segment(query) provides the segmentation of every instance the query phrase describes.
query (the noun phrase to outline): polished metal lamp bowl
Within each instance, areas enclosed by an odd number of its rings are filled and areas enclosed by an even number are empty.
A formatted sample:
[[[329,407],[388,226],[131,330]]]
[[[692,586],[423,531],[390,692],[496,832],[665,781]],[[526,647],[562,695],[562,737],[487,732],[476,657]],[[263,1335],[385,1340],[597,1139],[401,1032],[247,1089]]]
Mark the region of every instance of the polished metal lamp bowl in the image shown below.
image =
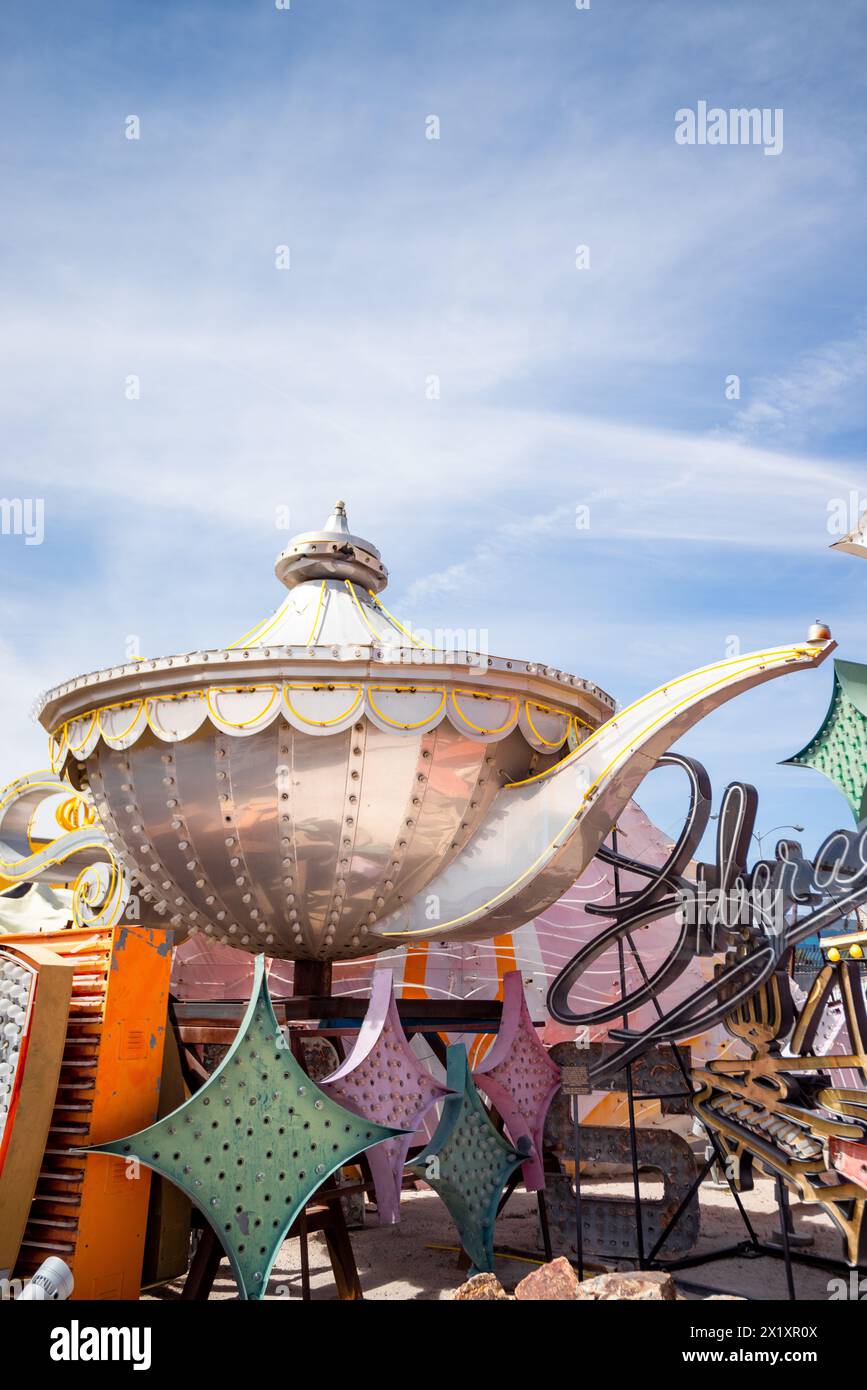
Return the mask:
[[[448,634],[427,642],[405,629],[381,603],[388,576],[376,547],[350,532],[341,502],[321,530],[295,537],[274,567],[288,594],[275,614],[232,645],[112,667],[62,684],[45,695],[39,717],[49,733],[55,789],[70,786],[93,803],[99,824],[67,847],[78,858],[97,840],[118,868],[113,881],[133,884],[147,908],[180,934],[199,931],[239,948],[291,959],[325,960],[362,956],[415,938],[488,937],[519,926],[561,896],[588,863],[643,775],[686,728],[730,695],[791,668],[818,663],[834,644],[823,639],[722,661],[672,682],[616,715],[613,699],[592,682],[546,666],[456,648]],[[16,838],[14,796],[0,804],[0,841]],[[108,892],[103,876],[88,895]],[[53,846],[55,873],[64,855]]]

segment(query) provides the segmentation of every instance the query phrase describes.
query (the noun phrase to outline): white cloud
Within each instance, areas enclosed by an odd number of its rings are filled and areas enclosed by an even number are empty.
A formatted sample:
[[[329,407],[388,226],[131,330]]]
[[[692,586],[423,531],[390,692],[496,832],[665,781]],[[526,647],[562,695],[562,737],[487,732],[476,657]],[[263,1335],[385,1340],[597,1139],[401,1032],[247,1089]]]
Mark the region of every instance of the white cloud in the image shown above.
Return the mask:
[[[814,437],[826,438],[841,427],[859,425],[863,420],[864,385],[867,380],[867,329],[861,328],[846,339],[827,343],[799,357],[782,372],[759,381],[754,394],[736,418],[735,433],[750,439],[770,438],[802,443]]]
[[[848,320],[866,204],[848,93],[859,76],[848,33],[858,7],[780,18],[737,3],[700,16],[690,5],[539,10],[501,3],[451,12],[297,5],[290,16],[188,6],[124,12],[134,37],[68,19],[70,47],[50,43],[37,22],[25,54],[3,56],[0,120],[20,131],[17,164],[7,172],[3,264],[5,334],[0,349],[6,494],[46,495],[46,544],[34,557],[0,546],[3,633],[13,661],[3,709],[7,730],[20,726],[36,689],[118,657],[130,631],[154,654],[238,635],[281,597],[268,566],[287,537],[274,528],[274,506],[288,503],[298,530],[319,524],[337,496],[347,497],[353,527],[382,546],[399,611],[412,623],[490,627],[493,650],[540,655],[634,694],[753,623],[758,646],[819,613],[858,636],[845,569],[823,569],[828,499],[859,485],[864,460],[837,457],[827,427],[859,425],[867,340]],[[776,161],[747,150],[683,150],[673,143],[673,111],[703,95],[729,106],[743,86],[786,108],[786,152]],[[724,403],[723,378],[735,370],[746,384],[742,403]],[[123,140],[122,116],[141,113],[142,141]],[[424,141],[424,116],[441,115],[442,141]],[[291,244],[292,270],[274,270],[274,246]],[[591,270],[574,269],[576,243],[591,245]],[[813,81],[792,63],[808,41]],[[128,374],[141,377],[141,400],[123,398]],[[577,505],[590,505],[590,531],[575,531]],[[425,378],[440,376],[440,400],[425,400]]]

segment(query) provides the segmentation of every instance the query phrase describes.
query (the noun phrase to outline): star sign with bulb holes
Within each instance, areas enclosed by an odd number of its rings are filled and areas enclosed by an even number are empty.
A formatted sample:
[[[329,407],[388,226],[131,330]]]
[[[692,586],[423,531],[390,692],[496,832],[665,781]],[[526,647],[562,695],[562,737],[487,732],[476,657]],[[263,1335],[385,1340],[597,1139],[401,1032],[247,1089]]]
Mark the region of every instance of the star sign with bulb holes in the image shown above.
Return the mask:
[[[322,1083],[328,1093],[343,1101],[359,1114],[366,1115],[382,1124],[402,1124],[406,1130],[394,1140],[385,1142],[370,1152],[368,1159],[375,1187],[380,1224],[391,1224],[399,1221],[402,1178],[412,1134],[430,1108],[449,1093],[448,1088],[436,1080],[417,1058],[402,1028],[393,991],[393,973],[389,970],[376,970],[373,976],[369,1008],[350,1056]]]
[[[462,1246],[472,1263],[471,1273],[492,1271],[494,1263],[493,1237],[498,1206],[505,1186],[514,1170],[532,1155],[532,1141],[523,1134],[514,1147],[496,1129],[470,1074],[465,1046],[455,1043],[447,1051],[447,1083],[452,1093],[444,1098],[439,1122],[431,1141],[410,1166],[411,1171],[424,1180],[437,1192],[455,1223]]]
[[[264,957],[256,958],[252,996],[237,1035],[226,1056],[200,1090],[168,1116],[136,1134],[88,1150],[135,1159],[165,1176],[182,1189],[209,1221],[229,1258],[243,1299],[262,1299],[279,1249],[295,1219],[319,1187],[335,1171],[369,1147],[401,1135],[403,1131],[366,1120],[344,1108],[311,1081],[291,1053],[273,1011],[264,971]]]

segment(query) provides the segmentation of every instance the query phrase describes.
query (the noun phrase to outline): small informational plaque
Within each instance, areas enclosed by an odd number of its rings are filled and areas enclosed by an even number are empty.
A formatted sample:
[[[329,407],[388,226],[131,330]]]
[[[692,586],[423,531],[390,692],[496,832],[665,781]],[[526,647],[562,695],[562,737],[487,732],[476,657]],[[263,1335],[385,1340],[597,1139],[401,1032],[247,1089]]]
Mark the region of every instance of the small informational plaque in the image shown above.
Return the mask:
[[[561,1066],[561,1083],[564,1094],[569,1095],[583,1095],[590,1094],[592,1089],[590,1082],[589,1064],[585,1062]]]

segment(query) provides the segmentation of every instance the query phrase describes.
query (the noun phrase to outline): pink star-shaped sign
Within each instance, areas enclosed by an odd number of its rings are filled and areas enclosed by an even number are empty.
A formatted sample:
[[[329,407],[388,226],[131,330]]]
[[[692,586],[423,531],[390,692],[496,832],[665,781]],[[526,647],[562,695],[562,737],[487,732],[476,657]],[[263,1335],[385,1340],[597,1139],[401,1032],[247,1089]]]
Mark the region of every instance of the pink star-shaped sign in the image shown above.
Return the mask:
[[[367,1154],[374,1182],[380,1224],[398,1223],[402,1177],[413,1132],[429,1109],[450,1092],[446,1086],[435,1080],[415,1055],[401,1025],[394,996],[392,971],[383,968],[373,973],[370,1003],[353,1048],[346,1060],[329,1076],[319,1083],[325,1091],[361,1117],[371,1120],[389,1115],[395,1118],[388,1123],[409,1132],[379,1144]]]
[[[473,1074],[473,1079],[501,1116],[512,1142],[517,1145],[521,1138],[529,1138],[534,1150],[522,1167],[523,1182],[529,1191],[542,1190],[545,1184],[542,1157],[542,1136],[547,1111],[560,1085],[560,1071],[540,1041],[527,1007],[520,971],[510,971],[503,975],[503,1008],[501,1025],[494,1044]]]

